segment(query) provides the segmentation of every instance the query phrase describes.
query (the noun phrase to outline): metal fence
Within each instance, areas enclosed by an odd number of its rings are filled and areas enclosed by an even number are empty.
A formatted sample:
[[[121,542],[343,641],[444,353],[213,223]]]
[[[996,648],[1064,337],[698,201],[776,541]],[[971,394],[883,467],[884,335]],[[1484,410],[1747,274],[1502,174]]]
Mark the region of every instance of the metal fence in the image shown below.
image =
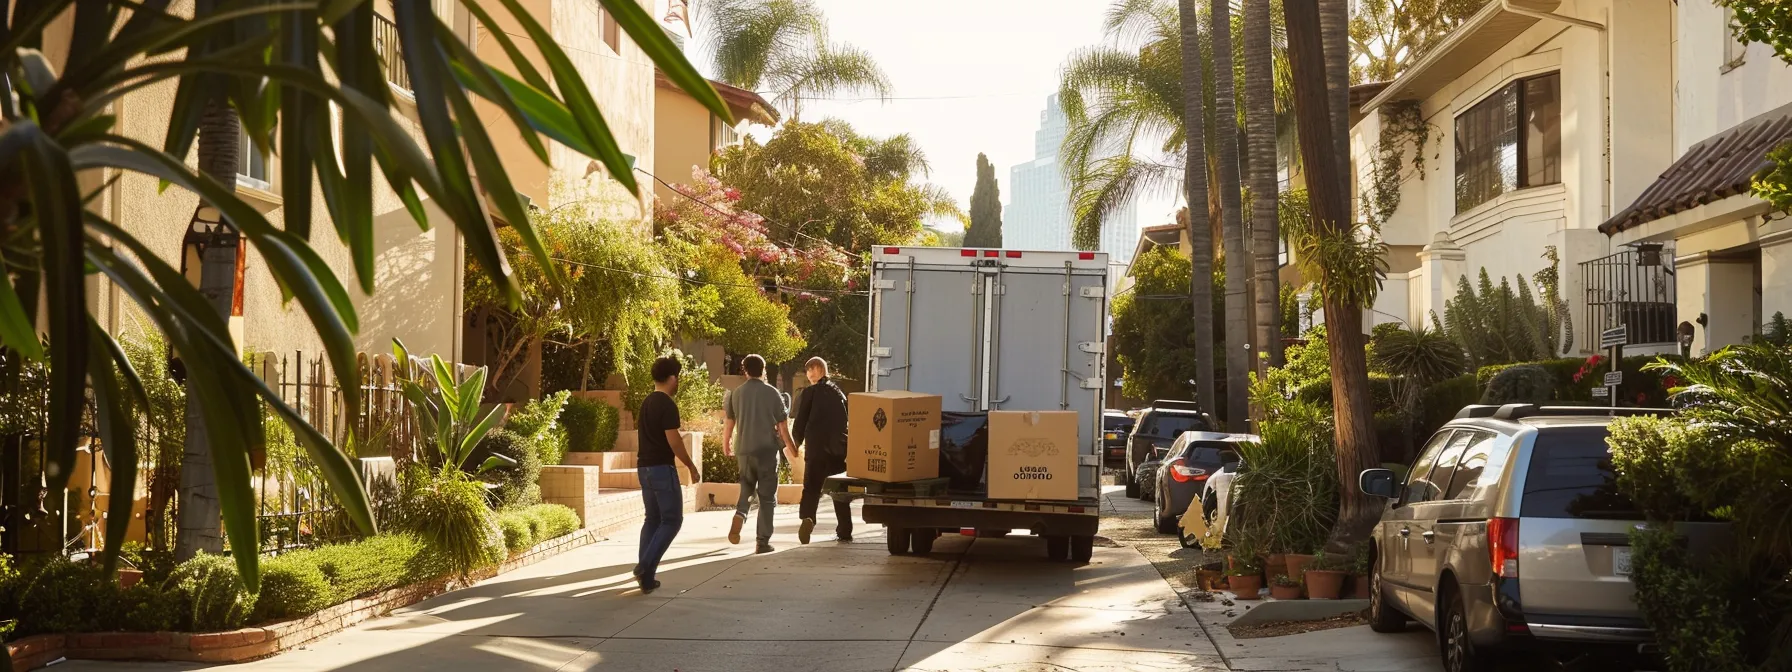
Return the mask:
[[[406,91],[410,91],[412,87],[407,68],[403,58],[396,25],[390,19],[376,14],[374,18],[374,43],[376,52],[382,64],[388,82]]]
[[[1652,249],[1630,249],[1580,264],[1586,295],[1588,331],[1595,342],[1598,331],[1619,326],[1628,327],[1628,344],[1675,343],[1677,325],[1673,249]]]

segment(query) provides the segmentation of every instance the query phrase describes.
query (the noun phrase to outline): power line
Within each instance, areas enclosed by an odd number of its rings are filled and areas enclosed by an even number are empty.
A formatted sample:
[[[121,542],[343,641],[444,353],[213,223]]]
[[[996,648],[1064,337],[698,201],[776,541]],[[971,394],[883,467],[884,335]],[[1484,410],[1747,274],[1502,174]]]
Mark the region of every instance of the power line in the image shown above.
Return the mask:
[[[974,99],[1021,96],[1030,94],[1016,92],[1016,93],[972,94],[958,95],[922,96],[859,97],[855,98],[796,96],[795,100],[834,102],[875,102],[921,100],[947,100]]]
[[[643,277],[677,281],[698,285],[758,289],[765,289],[767,285],[735,283],[722,283],[675,276],[608,267],[601,265],[555,257],[549,257],[554,261],[569,265]],[[782,292],[796,293],[827,294],[839,296],[869,296],[869,291],[814,289],[775,284],[771,286]]]

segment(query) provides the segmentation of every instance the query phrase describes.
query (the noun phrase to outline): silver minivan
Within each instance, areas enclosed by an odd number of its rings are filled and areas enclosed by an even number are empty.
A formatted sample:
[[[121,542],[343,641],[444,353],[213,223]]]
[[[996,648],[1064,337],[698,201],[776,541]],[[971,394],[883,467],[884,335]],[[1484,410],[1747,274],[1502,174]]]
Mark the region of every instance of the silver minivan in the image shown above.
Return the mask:
[[[1651,635],[1631,597],[1629,532],[1642,524],[1642,514],[1617,488],[1605,437],[1613,414],[1671,413],[1655,409],[1543,408],[1527,404],[1467,407],[1428,440],[1403,483],[1386,469],[1365,470],[1359,479],[1363,491],[1390,500],[1372,538],[1370,626],[1381,633],[1403,630],[1409,618],[1437,632],[1445,670],[1453,672],[1487,671],[1506,651],[1546,649],[1608,661],[1647,654]],[[1728,528],[1714,522],[1679,527],[1695,551],[1720,544]]]

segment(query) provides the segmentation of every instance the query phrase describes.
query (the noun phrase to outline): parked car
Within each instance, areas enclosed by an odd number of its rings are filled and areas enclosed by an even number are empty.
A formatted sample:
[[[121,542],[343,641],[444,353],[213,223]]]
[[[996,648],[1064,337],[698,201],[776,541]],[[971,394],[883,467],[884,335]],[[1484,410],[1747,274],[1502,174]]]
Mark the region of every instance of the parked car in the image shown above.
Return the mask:
[[[1103,413],[1103,458],[1104,468],[1117,469],[1124,467],[1126,449],[1128,436],[1136,422],[1133,416],[1121,411],[1110,410]]]
[[[1370,623],[1377,632],[1401,631],[1410,617],[1436,632],[1448,672],[1486,671],[1504,653],[1519,650],[1569,652],[1605,662],[1644,654],[1651,635],[1631,597],[1629,532],[1644,521],[1636,506],[1617,489],[1606,442],[1611,411],[1587,408],[1542,408],[1527,404],[1467,407],[1432,436],[1404,480],[1385,468],[1366,470],[1359,477],[1363,491],[1390,500],[1372,538]],[[1682,524],[1678,529],[1696,555],[1722,545],[1728,527],[1716,522]],[[1623,414],[1671,413],[1653,409],[1614,409]]]
[[[1177,438],[1168,451],[1161,467],[1155,470],[1151,493],[1154,504],[1154,522],[1158,533],[1171,534],[1177,533],[1181,516],[1193,502],[1199,501],[1209,478],[1228,465],[1236,465],[1239,459],[1235,443],[1258,441],[1255,435],[1202,432],[1186,432]]]
[[[1141,498],[1141,481],[1138,476],[1140,466],[1153,457],[1155,449],[1167,450],[1177,437],[1187,431],[1213,431],[1217,425],[1210,416],[1200,411],[1199,406],[1192,402],[1159,400],[1142,411],[1128,439],[1125,463],[1120,473],[1127,497]]]

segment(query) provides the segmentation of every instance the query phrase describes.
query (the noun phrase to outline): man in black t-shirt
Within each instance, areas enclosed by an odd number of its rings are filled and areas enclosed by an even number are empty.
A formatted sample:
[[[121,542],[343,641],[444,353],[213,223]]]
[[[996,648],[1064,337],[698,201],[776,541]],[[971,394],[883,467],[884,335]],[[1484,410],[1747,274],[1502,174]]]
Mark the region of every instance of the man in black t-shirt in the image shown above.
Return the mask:
[[[679,411],[673,397],[678,389],[683,362],[673,357],[661,357],[650,368],[656,389],[642,401],[637,423],[638,437],[637,472],[645,508],[645,517],[640,540],[639,563],[633,573],[643,593],[648,593],[661,586],[656,577],[657,567],[682,525],[682,490],[674,460],[682,464],[693,474],[700,473],[692,462],[679,430],[681,426]]]
[[[823,487],[828,477],[844,471],[847,440],[847,397],[829,376],[827,361],[815,356],[806,363],[805,372],[810,385],[802,391],[796,405],[792,433],[793,441],[804,445],[805,469],[800,511],[799,541],[805,545],[811,540]],[[849,500],[835,498],[834,507],[837,521],[836,538],[841,541],[852,541],[852,521]]]

